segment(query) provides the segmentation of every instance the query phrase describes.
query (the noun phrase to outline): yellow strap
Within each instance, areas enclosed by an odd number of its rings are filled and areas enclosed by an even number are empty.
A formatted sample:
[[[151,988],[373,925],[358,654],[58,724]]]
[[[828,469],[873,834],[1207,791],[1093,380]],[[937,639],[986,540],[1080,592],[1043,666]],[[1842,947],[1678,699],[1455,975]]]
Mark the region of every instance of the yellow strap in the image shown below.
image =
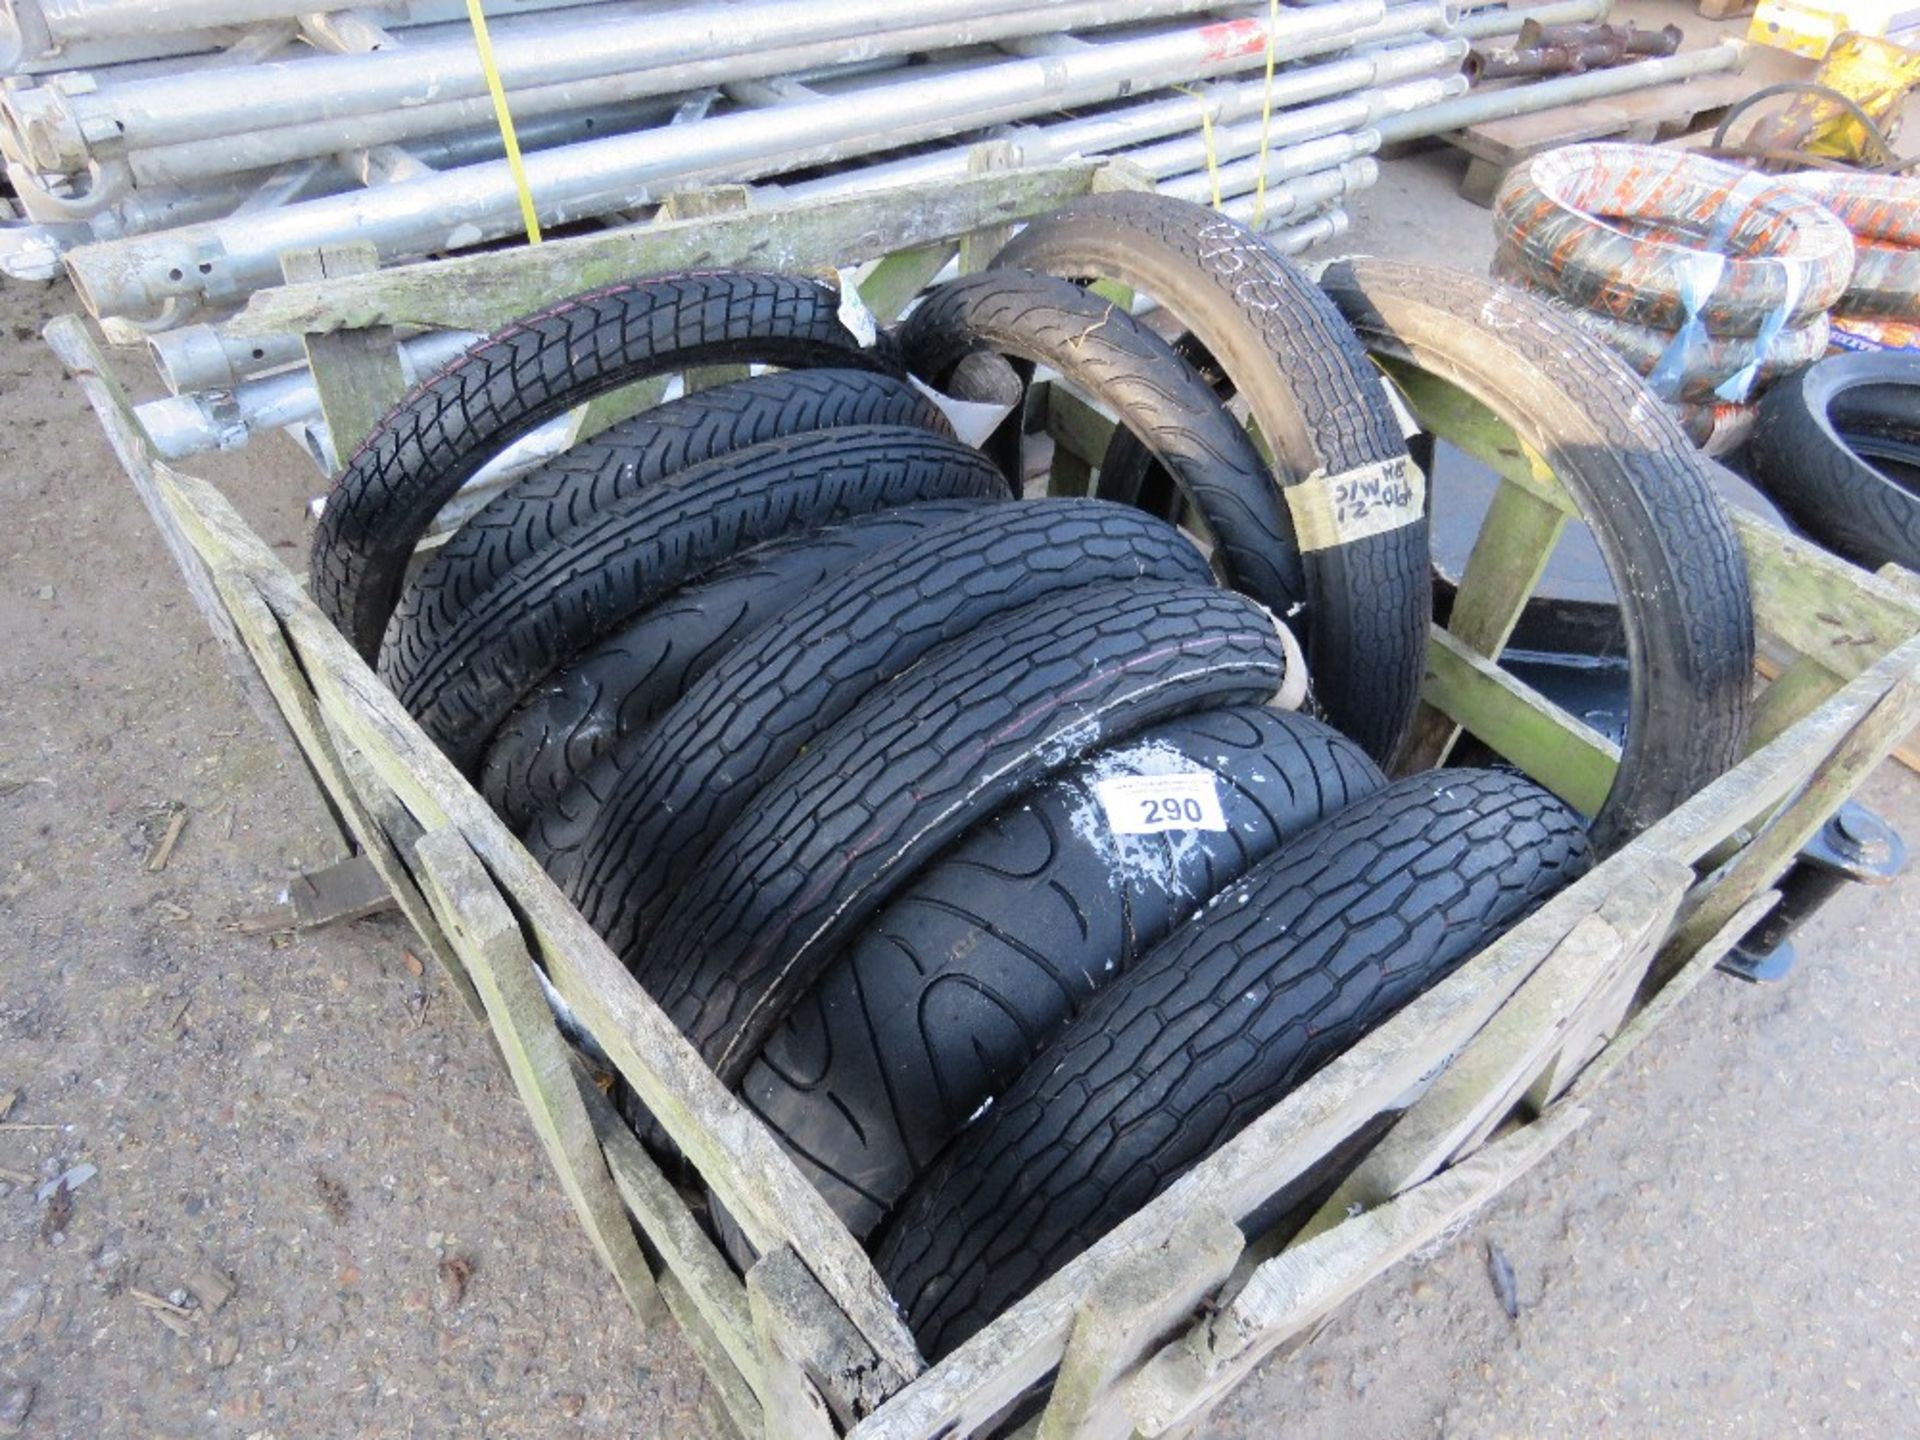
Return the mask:
[[[1275,67],[1276,49],[1275,33],[1278,20],[1278,0],[1269,0],[1269,4],[1261,133],[1256,180],[1255,204],[1252,225],[1257,229],[1263,226],[1265,219],[1266,166],[1269,149],[1272,109],[1272,91]]]
[[[1211,111],[1207,99],[1197,90],[1184,86],[1174,85],[1172,89],[1194,97],[1199,104],[1206,162],[1211,189],[1212,207],[1217,211],[1222,210],[1223,205]]]
[[[539,245],[543,239],[533,198],[500,74],[497,65],[481,0],[467,0],[467,10],[506,154],[517,191],[526,234],[530,244]]]

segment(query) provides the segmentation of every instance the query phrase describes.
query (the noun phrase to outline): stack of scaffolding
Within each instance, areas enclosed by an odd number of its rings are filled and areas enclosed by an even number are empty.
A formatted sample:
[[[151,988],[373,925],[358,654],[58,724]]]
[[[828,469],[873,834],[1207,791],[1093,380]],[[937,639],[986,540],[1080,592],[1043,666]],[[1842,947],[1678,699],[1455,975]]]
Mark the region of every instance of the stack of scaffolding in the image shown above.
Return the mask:
[[[965,174],[978,141],[1003,139],[1015,164],[1097,155],[1125,157],[1167,192],[1216,205],[1293,253],[1345,231],[1344,198],[1374,182],[1381,145],[1571,99],[1563,80],[1469,97],[1459,68],[1471,41],[1516,32],[1528,18],[1550,23],[1600,18],[1610,0],[1571,0],[1462,15],[1449,0],[1343,0],[1285,8],[1188,0],[922,0],[909,7],[879,0],[701,0],[668,6],[645,0],[487,0],[498,75],[525,154],[525,185],[543,227],[645,224],[669,194],[730,181],[793,199]],[[0,0],[0,144],[19,217],[0,224],[0,272],[21,280],[67,276],[115,343],[148,343],[174,400],[148,406],[147,419],[170,455],[237,446],[261,427],[295,428],[323,463],[329,453],[297,336],[231,341],[218,326],[257,289],[281,282],[281,256],[343,239],[371,242],[388,265],[514,238],[523,231],[522,205],[463,0],[406,0],[373,9],[303,14],[292,0]],[[1573,79],[1609,94],[1734,63],[1717,49]],[[406,363],[430,367],[471,338],[431,333],[408,342]]]

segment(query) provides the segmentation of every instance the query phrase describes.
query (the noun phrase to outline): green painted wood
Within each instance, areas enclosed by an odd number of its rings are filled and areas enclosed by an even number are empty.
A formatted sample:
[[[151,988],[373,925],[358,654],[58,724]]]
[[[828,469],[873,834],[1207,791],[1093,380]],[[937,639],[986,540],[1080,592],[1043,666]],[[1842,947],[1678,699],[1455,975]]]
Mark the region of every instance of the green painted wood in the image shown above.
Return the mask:
[[[957,243],[950,241],[939,241],[896,251],[880,259],[858,283],[859,296],[878,322],[892,323],[957,253]]]
[[[1430,633],[1423,699],[1569,804],[1589,815],[1598,811],[1611,788],[1619,765],[1619,749],[1606,737],[1523,684],[1437,626]]]
[[[1554,475],[1546,460],[1485,406],[1458,387],[1409,363],[1392,357],[1374,355],[1375,363],[1390,377],[1421,427],[1492,469],[1499,476],[1577,519],[1580,514],[1577,504]]]
[[[1920,629],[1920,604],[1904,589],[1857,568],[1753,516],[1735,512],[1732,517],[1746,558],[1757,626],[1762,638],[1777,641],[1800,655],[1814,657],[1844,679],[1851,679]]]
[[[1770,681],[1760,695],[1752,711],[1746,753],[1751,753],[1772,742],[1830,698],[1846,681],[1820,660],[1809,656],[1798,656],[1783,669],[1762,657],[1758,667],[1762,674],[1770,674]]]
[[[1534,491],[1505,480],[1498,487],[1460,580],[1446,630],[1469,650],[1497,661],[1543,573],[1569,518],[1563,509],[1540,498]],[[1460,729],[1431,706],[1422,706],[1399,767],[1408,773],[1441,764],[1457,739]]]
[[[1097,468],[1103,458],[1115,428],[1115,422],[1056,382],[1049,385],[1047,427],[1055,442],[1057,452],[1064,450],[1090,467]]]
[[[742,266],[795,274],[855,262],[1041,214],[1087,191],[1099,162],[1074,162],[948,179],[873,193],[801,202],[777,208],[650,225],[390,269],[343,284],[329,280],[258,291],[227,327],[232,334],[321,333],[383,325],[406,325],[486,331],[571,294],[638,276],[696,267]]]
[[[964,275],[976,273],[985,269],[1011,236],[1012,230],[1009,224],[1001,222],[973,230],[962,236],[959,243],[959,272]],[[1008,140],[991,140],[971,145],[966,156],[970,175],[987,175],[1015,170],[1020,163],[1018,146]]]

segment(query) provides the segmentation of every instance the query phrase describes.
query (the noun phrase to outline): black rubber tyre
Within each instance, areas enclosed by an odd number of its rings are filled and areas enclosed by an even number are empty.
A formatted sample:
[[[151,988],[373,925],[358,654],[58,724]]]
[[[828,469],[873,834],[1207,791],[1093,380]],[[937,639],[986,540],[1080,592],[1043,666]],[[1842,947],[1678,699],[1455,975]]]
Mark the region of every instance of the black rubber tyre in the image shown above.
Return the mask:
[[[1544,458],[1577,503],[1597,543],[1620,603],[1630,675],[1629,712],[1621,765],[1607,800],[1593,820],[1593,842],[1605,854],[1625,842],[1738,761],[1746,738],[1754,647],[1752,613],[1743,553],[1701,458],[1676,424],[1620,359],[1548,302],[1460,272],[1427,265],[1366,259],[1336,262],[1321,283],[1372,352],[1444,378],[1487,407]]]
[[[1024,228],[993,263],[1072,279],[1114,279],[1159,300],[1244,398],[1276,460],[1271,475],[1294,501],[1310,477],[1336,477],[1377,467],[1402,467],[1409,482],[1418,478],[1376,373],[1339,313],[1303,274],[1250,230],[1201,206],[1153,194],[1117,193],[1076,200]],[[1415,489],[1397,527],[1300,553],[1293,517],[1283,503],[1280,540],[1304,574],[1305,614],[1289,618],[1307,653],[1317,704],[1330,720],[1385,764],[1404,739],[1417,703],[1431,602],[1425,510]],[[1108,485],[1108,466],[1136,447],[1137,436],[1121,432],[1102,467],[1099,493],[1107,499],[1133,499]],[[1216,523],[1202,497],[1194,496],[1194,508],[1210,529]]]
[[[710,846],[698,874],[675,896],[635,972],[725,1082],[734,1084],[795,999],[809,988],[826,962],[920,865],[971,825],[1084,754],[1160,720],[1221,704],[1262,703],[1277,694],[1287,674],[1287,650],[1269,613],[1230,591],[1134,580],[1085,588],[1024,607],[928,654],[920,665],[874,692],[762,791],[755,805]]]
[[[462,769],[474,770],[495,730],[538,682],[674,589],[764,541],[906,503],[956,498],[1006,498],[998,468],[961,443],[910,427],[866,426],[772,441],[683,471],[675,483],[649,489],[606,509],[509,571],[459,617],[458,622],[415,670],[396,671],[389,682],[425,729]]]
[[[637,414],[584,441],[506,489],[466,521],[445,544],[430,555],[406,587],[382,645],[383,671],[396,651],[412,662],[447,633],[464,609],[512,567],[601,510],[691,466],[783,436],[865,424],[908,425],[951,437],[952,431],[939,407],[909,381],[849,368],[774,372],[700,391]]]
[[[874,1260],[926,1354],[937,1359],[1147,1201],[1313,1073],[1581,873],[1590,853],[1580,818],[1534,784],[1506,773],[1449,769],[1413,776],[1365,798],[1256,867],[1096,998],[914,1186],[879,1234]]]
[[[741,1096],[785,1144],[856,1236],[864,1236],[973,1115],[1012,1084],[1027,1063],[1093,995],[1260,859],[1386,782],[1358,746],[1312,718],[1255,705],[1208,711],[1155,726],[1020,798],[962,836],[919,872],[866,926],[787,1016],[743,1076]],[[1183,772],[1214,775],[1226,828],[1139,835],[1113,832],[1094,789],[1105,778]]]
[[[911,504],[760,545],[654,605],[619,633],[589,649],[537,688],[494,733],[480,775],[481,792],[516,829],[526,824],[622,739],[653,721],[742,639],[792,609],[812,588],[884,548],[993,502],[974,500]]]
[[[839,320],[839,296],[815,280],[742,271],[688,273],[624,282],[559,302],[496,331],[413,389],[360,444],[332,488],[312,545],[310,585],[321,608],[370,662],[375,660],[414,548],[440,507],[492,457],[529,431],[590,398],[647,376],[718,362],[758,362],[790,368],[829,366],[891,371],[895,368],[883,354],[865,350]]]
[[[1807,533],[1844,557],[1872,569],[1891,562],[1920,572],[1920,356],[1890,354],[1831,357],[1780,383],[1765,396],[1745,455],[1757,481]]]
[[[1010,505],[960,520],[880,554],[810,594],[798,608],[735,649],[647,732],[602,760],[530,828],[527,845],[618,955],[637,956],[672,896],[701,868],[706,846],[751,805],[762,786],[822,737],[870,691],[916,664],[932,648],[1022,606],[1087,585],[1134,579],[1206,583],[1207,562],[1181,533],[1146,516],[1095,501],[1056,499]]]
[[[1250,437],[1216,402],[1210,390],[1166,342],[1107,300],[1054,277],[997,269],[950,282],[927,295],[899,329],[898,338],[909,368],[926,382],[945,389],[963,359],[985,352],[1052,367],[1068,382],[1108,409],[1165,468],[1178,488],[1205,518],[1222,577],[1282,616],[1305,596],[1285,508],[1267,477],[1267,466]]]

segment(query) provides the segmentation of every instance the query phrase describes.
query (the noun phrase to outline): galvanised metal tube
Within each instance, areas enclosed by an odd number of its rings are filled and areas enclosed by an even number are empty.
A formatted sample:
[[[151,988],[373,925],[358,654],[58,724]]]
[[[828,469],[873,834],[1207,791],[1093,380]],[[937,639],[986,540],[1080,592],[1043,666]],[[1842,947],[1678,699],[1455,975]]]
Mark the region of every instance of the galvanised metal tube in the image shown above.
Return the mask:
[[[144,35],[163,35],[177,30],[242,26],[269,20],[295,17],[312,6],[293,0],[0,0],[0,7],[25,27],[31,24],[59,43]],[[382,0],[380,8],[400,12],[394,25],[414,25],[454,20],[465,16],[464,0]],[[591,0],[492,0],[495,12],[520,14],[579,7]]]
[[[1314,106],[1276,112],[1264,138],[1259,117],[1243,124],[1213,127],[1213,158],[1216,163],[1233,160],[1260,149],[1263,139],[1271,146],[1287,145],[1318,136],[1365,127],[1389,116],[1407,113],[1465,93],[1469,84],[1459,74],[1419,80],[1356,94]],[[1196,134],[1121,153],[1122,157],[1156,177],[1176,174],[1208,162],[1206,137]]]
[[[1264,79],[1211,85],[1199,93],[1150,100],[1085,118],[1014,129],[1011,135],[1025,164],[1033,164],[1106,153],[1176,133],[1199,132],[1202,109],[1218,124],[1258,114],[1264,104]],[[1280,72],[1275,76],[1272,102],[1277,110],[1458,66],[1468,52],[1466,42],[1453,39],[1421,40]],[[953,149],[874,165],[781,188],[782,195],[794,199],[848,194],[964,175],[968,164],[965,149]],[[1382,28],[1398,23],[1418,28],[1445,23],[1447,6],[1419,4],[1393,7],[1379,26],[1371,27],[1363,38],[1375,39]]]
[[[192,185],[240,170],[265,168],[305,158],[389,144],[421,145],[448,131],[490,126],[493,115],[490,99],[471,100],[203,140],[134,152],[125,159],[138,185]],[[560,116],[568,142],[664,120],[679,102],[678,95],[631,95],[627,77],[615,76],[513,93],[512,110],[520,142],[527,150],[551,143],[540,123]]]
[[[301,424],[319,418],[322,412],[311,372],[304,367],[245,381],[234,388],[171,396],[138,405],[136,411],[164,458],[175,459],[210,450],[228,450],[242,447],[254,431]],[[458,356],[475,338],[459,332],[435,332],[404,342],[400,347],[402,363],[410,381]]]
[[[1348,232],[1350,223],[1347,211],[1336,207],[1310,219],[1290,224],[1282,228],[1265,230],[1265,237],[1268,244],[1283,255],[1296,255],[1315,245],[1343,236]]]
[[[1621,93],[1698,75],[1739,70],[1744,64],[1750,47],[1741,40],[1726,40],[1705,49],[1624,66],[1491,91],[1477,91],[1419,112],[1382,121],[1378,128],[1384,144],[1438,134],[1493,120]]]
[[[1105,100],[1139,87],[1206,78],[1257,64],[1266,51],[1270,24],[1276,55],[1290,60],[1337,44],[1384,15],[1383,0],[1345,0],[1313,9],[1188,27],[1168,34],[1097,44],[1061,56],[990,63],[974,71],[919,80],[909,78],[856,93],[602,139],[527,156],[525,173],[543,222],[555,224],[643,204],[668,183],[716,174],[747,181],[801,165],[848,157],[989,125],[1047,108]],[[278,256],[345,235],[370,242],[386,257],[465,247],[512,233],[520,226],[518,192],[509,166],[494,162],[365,192],[299,204],[237,224],[216,221],[153,236],[82,248],[67,256],[68,272],[83,300],[96,315],[149,313],[171,296],[237,297],[278,279]]]
[[[1379,163],[1369,156],[1345,160],[1335,168],[1298,176],[1280,185],[1269,187],[1264,196],[1264,216],[1267,221],[1311,212],[1378,182]],[[1222,213],[1249,225],[1261,199],[1250,191],[1243,195],[1223,194]]]
[[[1452,33],[1470,41],[1517,33],[1530,18],[1544,25],[1589,22],[1603,19],[1611,12],[1612,0],[1554,0],[1537,6],[1485,10],[1463,16],[1453,28]]]
[[[500,74],[517,90],[628,72],[630,95],[678,91],[748,74],[760,75],[970,41],[1059,28],[1190,13],[1207,7],[1208,0],[1105,0],[1104,4],[1034,5],[1025,0],[919,0],[907,7],[890,0],[762,0],[746,5],[598,7],[591,13],[530,26],[501,25],[494,39]],[[41,89],[10,97],[6,103],[19,111],[37,164],[62,172],[86,160],[176,143],[486,96],[486,82],[470,38],[457,36],[377,53],[290,61],[254,67],[210,93],[206,86],[158,78],[76,96]],[[1099,18],[1064,19],[1068,9]]]
[[[1277,183],[1294,177],[1319,172],[1347,161],[1370,155],[1379,148],[1380,140],[1377,131],[1363,130],[1349,134],[1331,135],[1267,152],[1264,169],[1268,184],[1267,193],[1271,198]],[[1157,187],[1161,194],[1198,203],[1207,203],[1216,188],[1223,197],[1245,194],[1256,190],[1262,168],[1260,155],[1221,166],[1214,173],[1204,170],[1167,179]]]

